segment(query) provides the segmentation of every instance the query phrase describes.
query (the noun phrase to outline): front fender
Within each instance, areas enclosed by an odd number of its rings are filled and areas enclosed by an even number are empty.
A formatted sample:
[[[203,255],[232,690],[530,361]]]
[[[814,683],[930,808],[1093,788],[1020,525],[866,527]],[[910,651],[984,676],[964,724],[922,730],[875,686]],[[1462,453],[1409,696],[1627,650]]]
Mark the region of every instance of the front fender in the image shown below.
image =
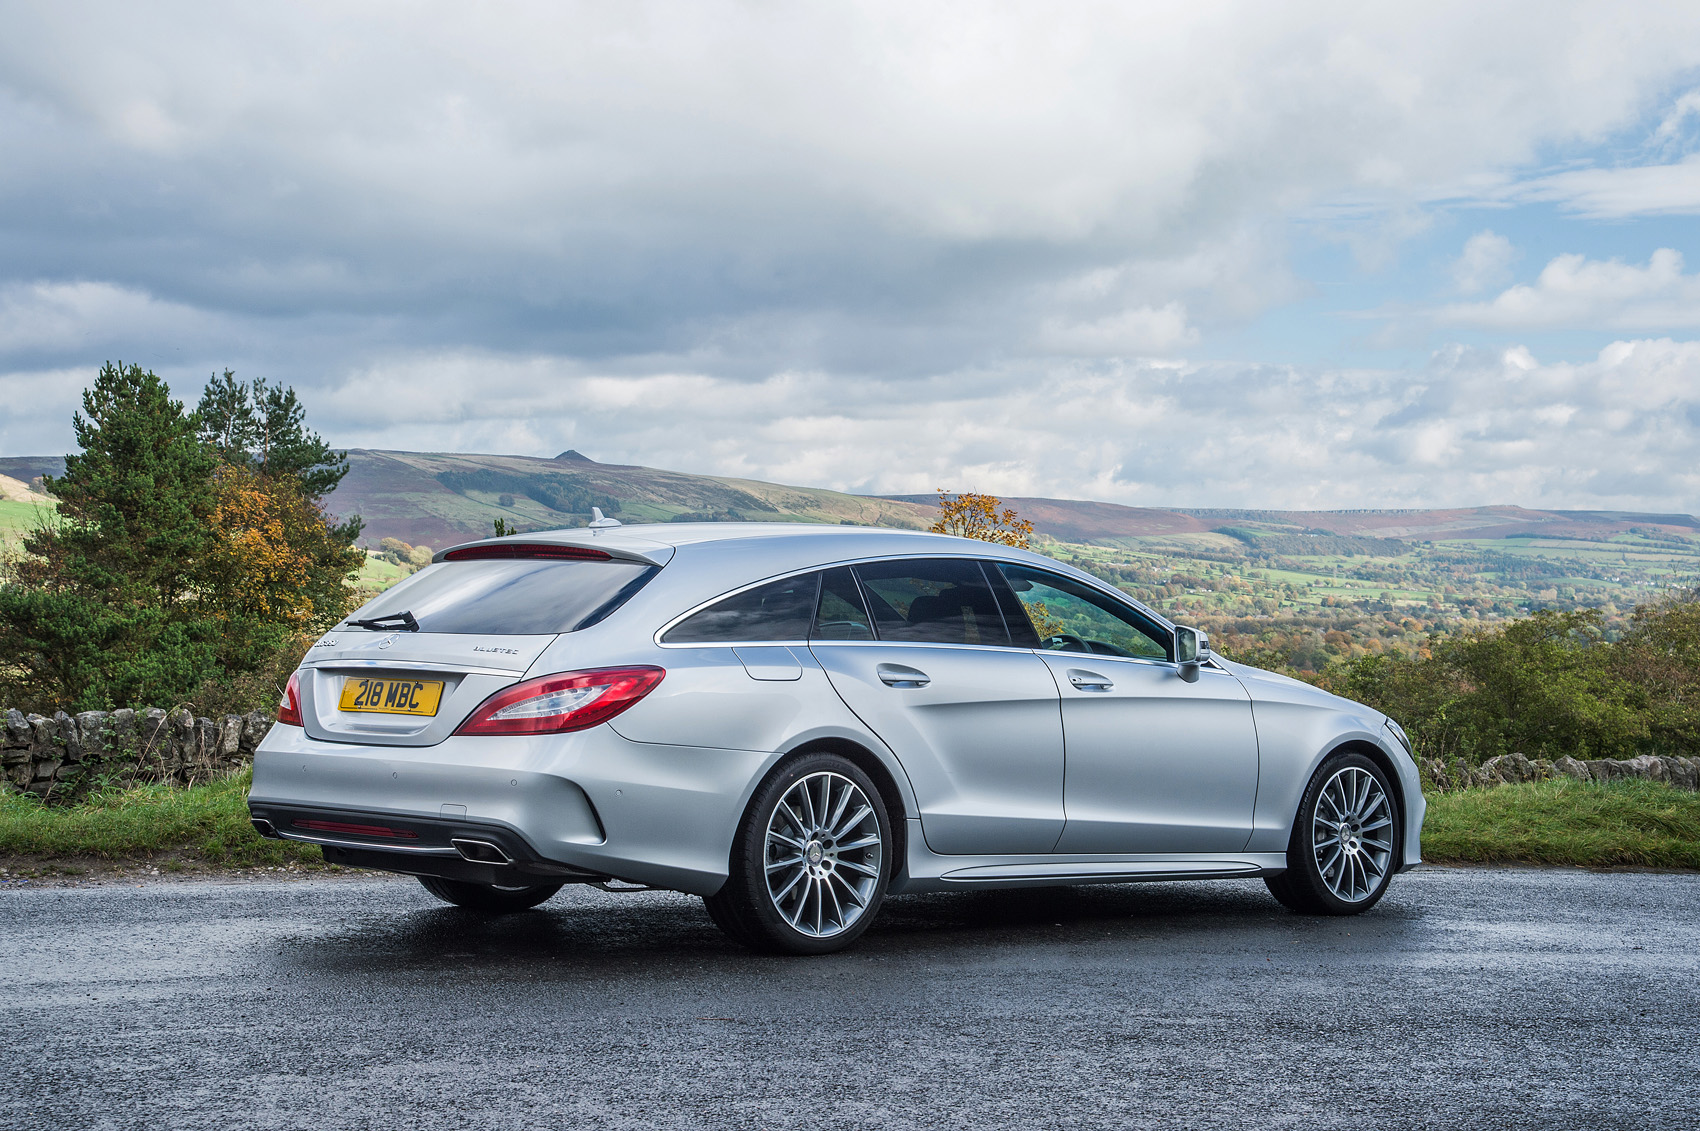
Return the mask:
[[[1386,768],[1390,768],[1403,815],[1400,871],[1420,863],[1420,837],[1426,806],[1415,761],[1387,732],[1384,715],[1368,707],[1285,677],[1236,664],[1223,664],[1243,683],[1251,697],[1259,745],[1259,778],[1252,833],[1245,850],[1255,852],[1286,852],[1303,792],[1325,758],[1345,746],[1354,745],[1375,750]]]

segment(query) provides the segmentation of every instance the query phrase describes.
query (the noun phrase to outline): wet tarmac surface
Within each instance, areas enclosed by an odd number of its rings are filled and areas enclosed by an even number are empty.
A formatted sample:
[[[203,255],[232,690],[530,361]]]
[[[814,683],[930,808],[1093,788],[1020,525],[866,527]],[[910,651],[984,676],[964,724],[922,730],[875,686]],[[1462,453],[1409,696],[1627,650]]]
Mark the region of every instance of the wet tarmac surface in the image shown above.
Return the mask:
[[[1376,911],[1352,920],[1305,919],[1283,912],[1255,881],[898,898],[855,950],[825,959],[760,959],[727,943],[692,898],[568,889],[537,911],[488,921],[442,905],[404,879],[160,884],[0,891],[0,999],[5,1033],[0,1125],[9,1128],[679,1128],[1419,1127],[1694,1128],[1700,1120],[1700,875],[1425,869],[1399,878]]]

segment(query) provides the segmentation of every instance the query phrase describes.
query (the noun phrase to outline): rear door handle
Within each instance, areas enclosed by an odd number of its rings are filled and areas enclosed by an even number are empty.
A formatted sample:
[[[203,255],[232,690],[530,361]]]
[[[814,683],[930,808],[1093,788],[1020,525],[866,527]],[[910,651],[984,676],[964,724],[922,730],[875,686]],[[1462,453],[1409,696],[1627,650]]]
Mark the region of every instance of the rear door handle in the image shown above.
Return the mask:
[[[1100,674],[1079,669],[1073,669],[1067,672],[1069,681],[1077,690],[1088,691],[1109,691],[1114,685],[1112,680]]]
[[[919,670],[902,665],[882,663],[877,666],[876,673],[879,679],[888,686],[896,688],[916,688],[923,687],[930,683],[930,677]]]

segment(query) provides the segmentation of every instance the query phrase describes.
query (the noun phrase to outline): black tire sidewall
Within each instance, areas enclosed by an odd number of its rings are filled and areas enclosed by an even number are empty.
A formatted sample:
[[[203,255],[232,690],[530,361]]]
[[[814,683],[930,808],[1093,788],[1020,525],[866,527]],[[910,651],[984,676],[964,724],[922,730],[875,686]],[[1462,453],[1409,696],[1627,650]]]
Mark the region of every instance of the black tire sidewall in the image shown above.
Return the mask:
[[[1395,788],[1384,770],[1372,759],[1362,754],[1348,751],[1333,755],[1326,759],[1313,776],[1301,800],[1288,852],[1288,876],[1294,881],[1304,902],[1315,912],[1333,915],[1352,915],[1368,910],[1382,898],[1398,868],[1403,833],[1401,808]],[[1313,852],[1315,810],[1324,787],[1339,771],[1349,767],[1366,771],[1374,777],[1383,790],[1392,813],[1392,855],[1385,873],[1369,897],[1351,903],[1341,899],[1331,891],[1321,875]]]
[[[891,823],[881,794],[869,776],[851,760],[835,754],[823,752],[803,755],[782,764],[756,789],[739,830],[728,884],[736,898],[728,908],[742,921],[748,936],[739,940],[763,950],[802,955],[831,953],[852,944],[871,924],[879,912],[894,865]],[[775,908],[766,887],[765,861],[767,825],[780,799],[799,780],[819,772],[833,772],[854,782],[867,798],[874,811],[882,840],[880,875],[866,909],[850,929],[825,939],[798,932]]]

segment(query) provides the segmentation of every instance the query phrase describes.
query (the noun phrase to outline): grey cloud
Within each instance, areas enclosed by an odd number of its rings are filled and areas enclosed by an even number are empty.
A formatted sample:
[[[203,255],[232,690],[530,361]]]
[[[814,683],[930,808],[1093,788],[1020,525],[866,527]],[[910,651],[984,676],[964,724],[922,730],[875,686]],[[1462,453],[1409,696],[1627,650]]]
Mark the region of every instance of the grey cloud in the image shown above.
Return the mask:
[[[1252,6],[769,4],[226,5],[168,3],[11,7],[0,51],[0,444],[11,453],[65,446],[78,385],[108,356],[152,365],[190,398],[215,368],[291,381],[336,443],[553,452],[572,445],[605,457],[886,491],[957,485],[1171,503],[1347,503],[1547,491],[1559,462],[1506,465],[1494,444],[1534,402],[1468,407],[1482,372],[1404,373],[1184,363],[1178,356],[1292,298],[1299,286],[1285,265],[1285,219],[1326,200],[1379,195],[1391,232],[1441,185],[1517,167],[1549,146],[1606,136],[1700,57],[1700,12],[1687,5],[1649,6],[1632,22],[1596,5]],[[1470,479],[1491,463],[1510,479]]]

